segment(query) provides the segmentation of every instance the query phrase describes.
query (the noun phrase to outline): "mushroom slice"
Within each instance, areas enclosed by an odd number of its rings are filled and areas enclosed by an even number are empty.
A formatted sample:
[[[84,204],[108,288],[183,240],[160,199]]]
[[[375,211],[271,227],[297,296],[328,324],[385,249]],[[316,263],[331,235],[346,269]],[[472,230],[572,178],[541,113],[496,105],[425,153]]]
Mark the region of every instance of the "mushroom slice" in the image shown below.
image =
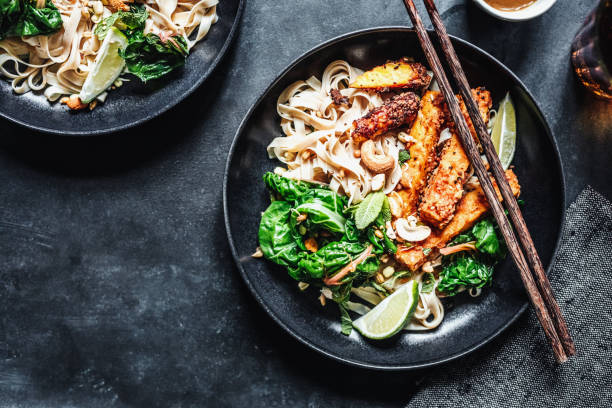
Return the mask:
[[[395,221],[395,231],[398,236],[404,240],[410,242],[417,242],[425,240],[431,233],[431,228],[425,225],[417,225],[413,222],[409,222],[406,218],[401,218]]]

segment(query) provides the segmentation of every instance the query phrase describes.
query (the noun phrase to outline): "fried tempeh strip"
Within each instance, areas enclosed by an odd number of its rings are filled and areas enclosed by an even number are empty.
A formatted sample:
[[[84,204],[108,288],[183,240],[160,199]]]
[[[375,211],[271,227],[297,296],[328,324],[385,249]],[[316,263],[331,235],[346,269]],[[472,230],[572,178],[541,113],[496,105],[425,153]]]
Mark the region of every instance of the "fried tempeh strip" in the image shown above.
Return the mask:
[[[457,235],[469,229],[477,222],[480,217],[488,211],[490,207],[482,188],[479,186],[473,190],[467,192],[459,202],[457,208],[455,215],[448,225],[442,231],[435,231],[424,241],[419,245],[412,247],[408,247],[404,245],[400,245],[396,254],[396,259],[412,271],[416,271],[429,257],[437,255],[435,249],[443,247]],[[512,170],[506,170],[506,177],[515,196],[520,196],[520,186],[517,178]],[[495,181],[492,179],[497,195],[500,201],[502,200],[499,190]]]
[[[403,125],[412,123],[418,112],[420,105],[420,99],[414,92],[404,92],[389,99],[381,106],[373,109],[364,116],[354,121],[352,128],[352,135],[354,142],[359,143],[374,138],[388,131]]]
[[[444,103],[441,93],[436,91],[427,91],[423,97],[417,117],[410,131],[409,150],[410,158],[402,167],[401,183],[403,188],[401,194],[403,202],[404,213],[406,216],[416,213],[418,201],[421,192],[427,181],[429,173],[433,170],[437,162],[435,150],[439,139],[440,131],[445,119],[443,108]]]
[[[438,228],[443,228],[452,218],[455,212],[456,204],[463,194],[463,185],[467,180],[470,161],[464,150],[459,137],[453,128],[451,138],[446,142],[440,155],[439,164],[432,174],[428,184],[423,193],[419,207],[419,214],[422,220]],[[472,89],[473,98],[477,101],[480,113],[486,123],[489,117],[489,113],[492,103],[490,92],[483,88]],[[464,103],[460,97],[458,97],[463,115],[469,126],[472,136],[477,140],[476,133]]]
[[[423,64],[409,61],[405,58],[397,61],[390,61],[382,65],[372,68],[356,78],[349,86],[350,88],[384,90],[393,89],[422,89],[427,87],[431,81],[431,77],[427,73],[427,69]]]

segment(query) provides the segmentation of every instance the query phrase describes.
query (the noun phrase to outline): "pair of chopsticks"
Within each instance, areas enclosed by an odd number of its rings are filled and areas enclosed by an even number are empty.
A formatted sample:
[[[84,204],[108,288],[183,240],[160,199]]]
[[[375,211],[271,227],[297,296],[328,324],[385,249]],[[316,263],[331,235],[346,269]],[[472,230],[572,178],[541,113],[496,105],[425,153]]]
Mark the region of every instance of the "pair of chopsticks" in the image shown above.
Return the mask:
[[[472,96],[469,84],[433,0],[423,0],[452,75],[458,87],[478,136],[509,215],[516,231],[516,236],[499,200],[489,175],[482,161],[476,144],[471,134],[449,81],[443,69],[439,58],[419,16],[413,0],[403,0],[413,24],[426,57],[444,96],[459,134],[463,146],[466,151],[509,249],[540,322],[553,350],[556,360],[560,363],[567,361],[568,357],[575,354],[575,347],[566,323],[555,299],[548,279],[516,200],[507,181],[501,164],[477,105]]]

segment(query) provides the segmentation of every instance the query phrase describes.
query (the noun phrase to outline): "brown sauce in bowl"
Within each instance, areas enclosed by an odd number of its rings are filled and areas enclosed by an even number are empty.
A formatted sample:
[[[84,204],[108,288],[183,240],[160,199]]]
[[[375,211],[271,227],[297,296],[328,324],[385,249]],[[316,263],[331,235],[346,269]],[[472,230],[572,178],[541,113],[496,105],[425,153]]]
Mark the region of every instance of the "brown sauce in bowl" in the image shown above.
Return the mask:
[[[486,3],[495,8],[502,11],[516,11],[527,7],[531,5],[538,0],[485,0]]]

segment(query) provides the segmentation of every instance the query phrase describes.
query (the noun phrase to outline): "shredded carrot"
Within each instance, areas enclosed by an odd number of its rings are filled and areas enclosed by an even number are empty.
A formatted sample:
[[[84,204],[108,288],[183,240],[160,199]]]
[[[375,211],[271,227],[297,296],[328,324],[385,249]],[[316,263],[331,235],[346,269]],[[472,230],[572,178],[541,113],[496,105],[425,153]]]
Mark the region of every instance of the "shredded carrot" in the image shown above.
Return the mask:
[[[358,257],[349,263],[342,269],[332,277],[326,277],[323,281],[325,285],[329,286],[333,286],[340,285],[340,280],[350,273],[355,271],[358,265],[371,255],[373,249],[373,245],[370,244]]]
[[[469,250],[476,250],[476,248],[474,242],[469,242],[465,243],[459,244],[453,246],[442,248],[438,251],[442,255],[448,255],[459,252]]]

